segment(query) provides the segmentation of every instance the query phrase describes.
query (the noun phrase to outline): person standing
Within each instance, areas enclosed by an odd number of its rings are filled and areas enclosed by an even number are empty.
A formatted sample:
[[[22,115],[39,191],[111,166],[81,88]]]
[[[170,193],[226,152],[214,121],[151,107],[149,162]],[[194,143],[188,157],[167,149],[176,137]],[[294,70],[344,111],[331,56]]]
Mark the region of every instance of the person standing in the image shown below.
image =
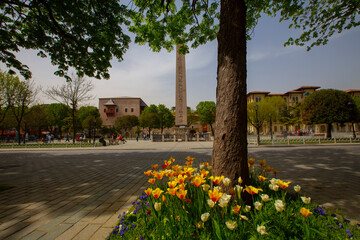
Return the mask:
[[[136,140],[138,143],[139,136],[138,132],[136,135]]]

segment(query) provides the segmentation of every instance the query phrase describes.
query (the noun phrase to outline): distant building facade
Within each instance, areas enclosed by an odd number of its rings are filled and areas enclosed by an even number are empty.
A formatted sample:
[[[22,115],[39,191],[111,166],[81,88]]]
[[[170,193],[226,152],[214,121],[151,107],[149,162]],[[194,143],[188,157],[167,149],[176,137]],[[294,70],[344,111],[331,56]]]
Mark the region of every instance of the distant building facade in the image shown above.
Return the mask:
[[[269,92],[265,91],[252,91],[247,94],[247,102],[261,102],[264,98],[269,97],[279,96],[283,98],[285,102],[288,106],[293,106],[304,101],[305,98],[321,87],[319,86],[302,86],[298,88],[281,94],[273,94]],[[326,133],[327,125],[323,124],[309,125],[301,124],[290,126],[286,126],[280,123],[272,123],[272,132],[275,134],[279,134],[285,131],[296,133],[299,129],[307,131],[312,130],[316,133]],[[333,126],[333,133],[338,133],[339,136],[346,133],[351,133],[353,129],[351,128],[353,127],[352,123],[347,123],[342,125],[334,123]],[[360,89],[350,89],[343,91],[349,94],[353,97],[360,97]],[[265,123],[260,131],[263,134],[270,134],[270,125]],[[255,129],[251,126],[249,126],[248,130],[250,134],[251,133],[255,133]],[[359,124],[354,124],[355,130],[357,133],[359,130]]]
[[[99,107],[100,117],[103,121],[103,125],[108,127],[114,126],[116,118],[128,115],[133,115],[139,117],[144,109],[148,106],[141,98],[123,97],[116,98],[99,98]]]

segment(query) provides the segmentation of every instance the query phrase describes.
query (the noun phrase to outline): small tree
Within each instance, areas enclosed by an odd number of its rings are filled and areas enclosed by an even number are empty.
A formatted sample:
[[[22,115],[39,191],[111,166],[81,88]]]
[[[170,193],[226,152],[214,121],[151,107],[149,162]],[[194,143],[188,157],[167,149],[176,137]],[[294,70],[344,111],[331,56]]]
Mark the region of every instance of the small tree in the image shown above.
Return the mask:
[[[90,95],[90,91],[94,88],[93,84],[91,81],[77,75],[73,75],[72,80],[60,86],[53,87],[47,90],[45,93],[49,98],[54,100],[60,103],[64,103],[70,108],[71,112],[71,118],[72,126],[71,126],[73,134],[73,142],[75,145],[76,134],[78,125],[77,118],[77,112],[80,104],[87,101],[88,101],[94,98]]]
[[[201,124],[209,124],[211,128],[212,135],[214,136],[214,131],[213,124],[215,123],[216,111],[216,106],[215,102],[211,101],[202,101],[204,102],[200,102],[196,107],[198,113],[198,117],[200,121]]]
[[[158,113],[159,127],[161,131],[161,134],[163,134],[163,129],[166,128],[170,128],[174,126],[175,120],[174,116],[173,115],[170,110],[165,105],[161,104],[159,104],[157,108],[158,108],[157,115]]]
[[[301,118],[304,123],[321,124],[327,124],[327,132],[326,137],[331,139],[332,123],[342,123],[351,122],[351,117],[356,113],[356,108],[353,100],[349,94],[339,90],[331,89],[323,89],[317,91],[313,93],[305,99],[302,105],[301,110]]]
[[[257,143],[260,144],[260,130],[264,123],[268,117],[268,112],[266,106],[267,105],[262,102],[256,102],[258,103],[252,102],[247,105],[247,112],[248,122],[256,129],[257,137]]]
[[[150,135],[152,129],[158,127],[158,118],[156,113],[146,112],[142,112],[141,116],[139,118],[139,125],[143,128],[148,128],[148,134]]]
[[[199,121],[199,119],[195,110],[193,110],[190,108],[188,108],[187,113],[187,125],[190,126]]]
[[[53,103],[49,105],[46,105],[45,108],[48,122],[49,124],[49,128],[53,131],[58,128],[58,132],[61,137],[62,135],[62,131],[64,123],[63,120],[67,117],[68,117],[71,111],[71,109],[66,105],[62,103]]]
[[[23,119],[25,114],[28,110],[29,105],[35,100],[36,92],[31,81],[29,79],[27,82],[18,80],[19,78],[7,73],[4,79],[5,83],[3,86],[3,95],[5,99],[7,107],[11,110],[13,116],[16,122],[16,129],[18,134],[17,137],[18,144],[20,144],[21,139],[20,138],[20,131]]]
[[[139,125],[139,121],[138,117],[137,117],[133,115],[126,115],[128,116],[118,117],[115,121],[115,126],[118,131],[124,130],[126,132],[130,131],[132,128]]]
[[[28,113],[25,117],[27,128],[28,129],[32,130],[34,133],[36,130],[37,136],[41,136],[41,131],[48,128],[50,126],[47,114],[47,106],[43,105],[35,105],[30,108]]]

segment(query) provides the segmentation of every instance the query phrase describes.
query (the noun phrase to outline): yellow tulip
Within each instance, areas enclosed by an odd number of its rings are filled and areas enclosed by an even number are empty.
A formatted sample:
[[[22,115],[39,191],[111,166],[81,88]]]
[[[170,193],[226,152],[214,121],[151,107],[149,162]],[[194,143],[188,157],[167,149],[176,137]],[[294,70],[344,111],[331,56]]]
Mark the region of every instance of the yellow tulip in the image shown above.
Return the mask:
[[[256,188],[252,186],[246,186],[246,188],[242,191],[247,191],[248,193],[252,195],[257,194],[258,194],[259,191],[264,191],[260,188]]]
[[[261,175],[259,175],[258,178],[261,182],[265,181],[267,178]]]
[[[301,208],[300,212],[304,217],[308,217],[311,213],[311,211],[310,210],[305,208]]]
[[[153,189],[149,188],[144,191],[147,195],[150,195],[152,191],[152,190]]]
[[[241,208],[241,206],[237,205],[233,208],[233,212],[235,213],[239,213]]]
[[[182,200],[186,197],[187,193],[187,190],[179,189],[176,193],[177,196]]]
[[[285,182],[281,180],[278,180],[277,183],[282,189],[284,189],[288,187],[291,182]]]
[[[214,202],[217,202],[219,200],[223,193],[219,192],[219,190],[217,189],[213,189],[215,190],[209,190],[209,195],[210,199]]]
[[[156,189],[152,191],[152,194],[157,200],[160,196],[164,191],[163,192],[160,188],[156,188]]]
[[[212,180],[215,184],[220,184],[221,182],[225,177],[223,176],[215,176],[217,177],[212,176],[208,179]]]
[[[175,195],[177,190],[178,190],[177,186],[176,188],[167,188],[167,193],[168,193],[173,196]]]
[[[198,187],[202,184],[206,182],[205,181],[202,176],[198,175],[194,178],[193,177],[192,183],[197,187]]]
[[[170,181],[169,180],[168,185],[170,188],[175,188],[177,184],[177,181]]]

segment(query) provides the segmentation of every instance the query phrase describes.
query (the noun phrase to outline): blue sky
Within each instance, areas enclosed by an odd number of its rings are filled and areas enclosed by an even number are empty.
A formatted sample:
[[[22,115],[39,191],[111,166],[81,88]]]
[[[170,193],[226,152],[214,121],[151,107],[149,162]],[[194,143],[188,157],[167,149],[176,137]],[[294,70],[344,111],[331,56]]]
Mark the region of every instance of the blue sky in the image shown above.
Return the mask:
[[[292,46],[284,48],[283,43],[291,36],[296,36],[296,31],[288,29],[288,23],[279,23],[276,19],[265,16],[260,19],[254,32],[253,39],[248,42],[247,58],[248,68],[248,91],[268,91],[274,93],[282,93],[299,87],[303,85],[312,85],[343,90],[352,89],[360,89],[360,28],[349,30],[333,37],[327,45],[313,48],[309,53],[305,47]],[[175,105],[175,52],[168,53],[165,49],[159,53],[154,53],[146,46],[131,45],[122,62],[113,61],[110,71],[111,76],[110,80],[94,80],[95,88],[92,93],[97,97],[85,105],[98,106],[98,98],[105,97],[119,97],[123,96],[140,97],[148,104],[164,104],[169,108]],[[194,109],[200,101],[216,101],[217,43],[218,42],[214,41],[193,50],[186,56],[187,82],[187,94],[188,106]],[[53,75],[57,67],[50,65],[50,60],[37,57],[35,51],[22,51],[18,56],[24,63],[28,65],[33,73],[33,81],[44,90],[52,86],[62,84],[66,81]],[[51,101],[39,93],[39,103],[50,103]],[[5,65],[0,65],[3,70]]]

